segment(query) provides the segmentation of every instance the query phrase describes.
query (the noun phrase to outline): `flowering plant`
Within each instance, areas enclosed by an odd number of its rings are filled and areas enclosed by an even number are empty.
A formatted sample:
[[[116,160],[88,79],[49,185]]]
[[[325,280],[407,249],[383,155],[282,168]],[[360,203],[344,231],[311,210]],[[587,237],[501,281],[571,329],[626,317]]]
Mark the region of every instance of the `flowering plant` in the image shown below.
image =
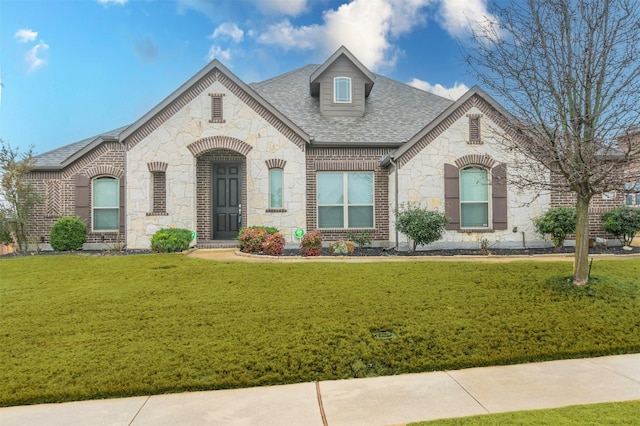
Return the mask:
[[[316,256],[320,255],[322,248],[322,235],[320,231],[316,230],[307,233],[303,236],[300,245],[300,249],[303,255],[310,256]]]

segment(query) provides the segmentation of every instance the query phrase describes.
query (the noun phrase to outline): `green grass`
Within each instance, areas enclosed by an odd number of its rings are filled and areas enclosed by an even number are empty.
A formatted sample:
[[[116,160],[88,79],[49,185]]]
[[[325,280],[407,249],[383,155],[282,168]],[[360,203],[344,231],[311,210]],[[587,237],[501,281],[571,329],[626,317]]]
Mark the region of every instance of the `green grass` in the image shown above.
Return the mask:
[[[409,424],[413,426],[456,426],[460,425],[469,426],[477,425],[488,426],[496,425],[541,426],[566,426],[573,425],[577,426],[624,425],[637,425],[640,411],[640,401],[629,401],[625,402],[574,406],[555,409],[538,410],[514,412],[449,419],[414,423]]]
[[[471,263],[429,262],[376,263],[225,263],[188,258],[181,255],[149,255],[102,257],[68,255],[0,259],[0,406],[195,390],[229,388],[417,372],[640,351],[640,259],[596,261],[592,267],[596,277],[588,287],[577,289],[567,282],[572,263],[558,262]],[[395,338],[376,340],[371,336],[376,332],[394,332]]]

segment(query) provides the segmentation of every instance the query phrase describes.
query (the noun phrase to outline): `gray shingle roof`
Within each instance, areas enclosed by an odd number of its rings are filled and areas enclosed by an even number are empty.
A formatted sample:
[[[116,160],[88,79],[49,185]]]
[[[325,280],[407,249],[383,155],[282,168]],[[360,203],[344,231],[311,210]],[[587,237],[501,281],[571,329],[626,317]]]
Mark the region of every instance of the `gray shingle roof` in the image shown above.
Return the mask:
[[[290,72],[259,83],[249,84],[253,89],[307,133],[314,137],[314,144],[384,145],[397,146],[407,141],[454,102],[452,101],[377,74],[374,86],[366,102],[364,117],[328,117],[320,115],[319,106],[319,99],[309,95],[309,77],[320,65],[308,65]]]
[[[88,148],[93,144],[98,144],[103,140],[110,140],[117,139],[120,133],[130,126],[123,126],[123,127],[102,133],[86,139],[72,143],[50,151],[34,156],[36,162],[35,166],[36,170],[59,169],[64,166],[67,161],[82,151]]]

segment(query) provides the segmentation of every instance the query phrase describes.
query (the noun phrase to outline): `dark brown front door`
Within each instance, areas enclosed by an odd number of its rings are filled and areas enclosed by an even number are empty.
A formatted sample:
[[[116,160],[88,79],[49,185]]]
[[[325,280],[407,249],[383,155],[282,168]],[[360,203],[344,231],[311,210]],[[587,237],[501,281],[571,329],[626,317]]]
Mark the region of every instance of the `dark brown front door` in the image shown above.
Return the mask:
[[[212,233],[214,239],[232,239],[237,237],[240,226],[241,200],[241,163],[212,163],[212,215]]]

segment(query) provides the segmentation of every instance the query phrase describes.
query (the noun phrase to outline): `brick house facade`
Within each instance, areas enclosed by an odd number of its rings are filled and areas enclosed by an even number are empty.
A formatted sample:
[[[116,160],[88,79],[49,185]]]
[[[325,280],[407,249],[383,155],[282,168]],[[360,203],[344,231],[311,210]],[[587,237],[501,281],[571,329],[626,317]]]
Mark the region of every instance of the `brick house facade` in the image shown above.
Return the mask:
[[[160,228],[177,227],[196,230],[198,247],[232,243],[240,227],[255,225],[278,227],[291,247],[299,244],[295,229],[320,230],[327,242],[347,238],[350,233],[368,233],[374,245],[408,247],[407,239],[395,231],[394,210],[411,202],[448,213],[453,220],[439,245],[462,247],[486,239],[497,245],[520,247],[525,236],[528,244],[549,245],[534,229],[530,220],[552,206],[571,203],[570,195],[557,193],[539,197],[532,191],[514,189],[507,184],[508,176],[519,171],[514,165],[528,160],[514,157],[489,129],[498,129],[500,138],[510,140],[506,111],[477,86],[455,102],[370,72],[343,46],[321,65],[309,65],[259,83],[246,84],[215,59],[135,123],[37,156],[31,179],[45,200],[37,209],[32,233],[47,247],[51,225],[61,216],[77,215],[88,224],[87,248],[103,248],[120,242],[132,249],[148,249],[151,236]],[[593,235],[601,235],[596,221],[602,210],[622,204],[622,194],[606,199],[593,199]]]

